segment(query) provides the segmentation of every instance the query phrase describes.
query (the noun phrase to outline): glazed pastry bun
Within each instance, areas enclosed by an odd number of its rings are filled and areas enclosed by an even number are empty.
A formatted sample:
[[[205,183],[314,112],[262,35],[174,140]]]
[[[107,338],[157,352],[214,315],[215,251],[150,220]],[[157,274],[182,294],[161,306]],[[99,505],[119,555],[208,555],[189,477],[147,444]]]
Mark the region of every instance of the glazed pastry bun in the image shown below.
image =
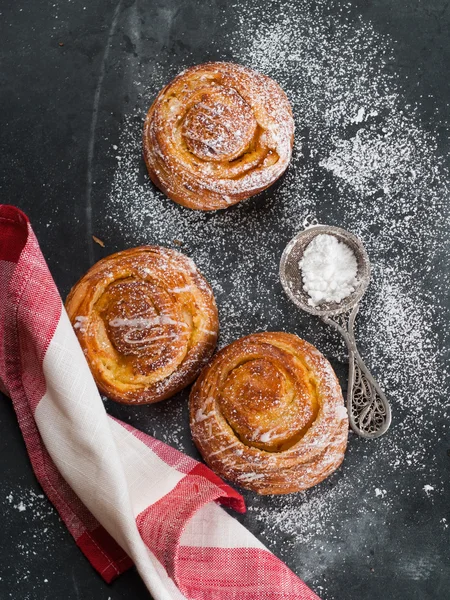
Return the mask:
[[[170,397],[193,381],[214,351],[218,334],[218,317],[216,304],[211,288],[190,259],[176,251],[158,246],[143,246],[116,253],[98,261],[73,287],[66,301],[66,309],[100,391],[118,402],[133,404],[154,403]]]
[[[193,440],[208,465],[219,475],[241,486],[262,494],[283,494],[305,490],[319,483],[337,469],[343,460],[348,434],[348,418],[339,384],[331,365],[317,349],[294,335],[283,333],[259,333],[239,339],[221,350],[204,369],[194,385],[190,395],[190,423]]]
[[[294,134],[294,123],[290,104],[285,94],[276,82],[264,75],[237,64],[222,62],[212,62],[192,67],[181,73],[160,92],[148,112],[144,125],[143,142],[144,155],[150,178],[169,198],[186,207],[202,210],[213,210],[226,208],[265,189],[275,182],[285,171],[291,158]]]

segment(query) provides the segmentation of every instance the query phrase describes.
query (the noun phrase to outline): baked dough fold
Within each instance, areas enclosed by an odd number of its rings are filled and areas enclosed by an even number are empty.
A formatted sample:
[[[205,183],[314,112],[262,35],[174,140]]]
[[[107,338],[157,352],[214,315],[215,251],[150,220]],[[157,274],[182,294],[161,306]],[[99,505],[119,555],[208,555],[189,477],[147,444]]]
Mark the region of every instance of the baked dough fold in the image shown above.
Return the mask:
[[[66,308],[99,389],[106,395],[119,402],[138,404],[154,403],[172,396],[194,380],[215,349],[218,333],[218,313],[212,290],[191,259],[174,250],[156,246],[143,246],[116,253],[99,261],[73,287],[66,301]]]
[[[145,121],[143,137],[144,156],[151,179],[169,198],[186,207],[202,210],[214,210],[228,207],[265,189],[275,182],[285,171],[291,158],[294,133],[294,125],[291,107],[286,95],[275,81],[248,68],[232,63],[212,62],[192,67],[181,73],[160,92],[149,110]]]
[[[347,443],[348,419],[339,383],[330,364],[316,348],[292,334],[273,332],[253,334],[238,340],[221,350],[204,369],[194,385],[190,395],[190,425],[194,442],[208,465],[223,478],[262,494],[281,494],[305,490],[319,483],[334,471],[342,462]]]

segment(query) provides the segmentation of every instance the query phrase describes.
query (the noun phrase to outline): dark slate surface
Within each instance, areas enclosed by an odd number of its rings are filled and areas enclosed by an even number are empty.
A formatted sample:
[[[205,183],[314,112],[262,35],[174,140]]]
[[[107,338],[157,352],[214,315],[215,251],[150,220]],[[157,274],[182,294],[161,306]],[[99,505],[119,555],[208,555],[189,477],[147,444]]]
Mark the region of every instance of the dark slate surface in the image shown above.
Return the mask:
[[[135,54],[124,17],[133,0],[117,3],[103,1],[55,3],[39,0],[32,2],[2,2],[0,19],[2,64],[1,74],[0,149],[2,201],[18,205],[28,214],[61,293],[65,295],[73,283],[104,251],[91,243],[91,232],[102,230],[103,209],[100,198],[106,194],[116,164],[104,148],[106,134],[109,145],[118,139],[121,121],[133,92],[133,82],[126,78],[127,58]],[[23,599],[110,600],[148,598],[148,594],[133,569],[108,588],[89,566],[47,501],[41,498],[10,403],[2,397],[0,404],[0,504],[3,510],[0,543],[0,599]],[[431,509],[426,497],[403,498],[404,518],[385,516],[391,536],[377,540],[375,531],[370,563],[356,557],[342,569],[337,561],[322,584],[329,598],[368,600],[420,599],[447,600],[450,596],[449,538],[443,533],[430,540],[427,525],[445,511],[445,499],[437,500]],[[351,0],[349,13],[373,24],[378,31],[392,35],[394,50],[392,69],[398,73],[410,102],[418,102],[423,127],[437,132],[441,151],[447,153],[450,82],[446,72],[450,63],[449,10],[445,0],[401,0]],[[189,51],[192,63],[228,56],[226,47],[218,51],[217,38],[227,7],[226,0],[199,1],[151,0],[139,3],[140,26],[147,34],[146,68],[151,72],[152,55],[159,54],[175,73]],[[417,555],[435,553],[436,561],[423,578],[395,578],[395,558],[411,548]],[[300,574],[311,571],[308,561],[319,560],[306,549],[284,560]],[[449,475],[444,436],[447,426],[435,423],[439,441],[439,467]],[[170,408],[159,407],[149,430],[158,432],[158,419],[170,418]],[[97,103],[95,96],[104,62],[109,71]],[[285,538],[267,540],[272,550],[280,555]],[[165,8],[177,16],[168,24],[159,17]],[[112,30],[115,43],[105,60],[105,48]],[[110,239],[110,248],[119,249],[122,245],[119,231],[116,239]],[[258,523],[250,518],[247,523],[256,535],[260,534]],[[88,196],[95,201],[92,216],[86,210]],[[112,412],[126,418],[126,409],[110,406]],[[233,27],[234,10],[225,27]],[[352,536],[365,533],[349,533],[348,546],[352,545]],[[441,289],[443,302],[447,291]]]

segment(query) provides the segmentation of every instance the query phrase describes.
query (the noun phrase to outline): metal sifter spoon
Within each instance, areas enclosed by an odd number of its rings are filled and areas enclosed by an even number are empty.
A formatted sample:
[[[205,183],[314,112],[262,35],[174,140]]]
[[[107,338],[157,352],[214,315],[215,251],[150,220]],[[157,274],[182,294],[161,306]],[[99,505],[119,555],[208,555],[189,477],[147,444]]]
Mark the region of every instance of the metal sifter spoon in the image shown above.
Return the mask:
[[[346,343],[349,354],[349,369],[347,403],[350,425],[354,432],[365,438],[375,438],[384,434],[389,428],[391,421],[391,409],[386,397],[364,363],[357,349],[354,334],[354,323],[359,307],[359,302],[366,290],[370,279],[370,261],[363,245],[357,237],[342,228],[320,225],[314,225],[297,234],[288,244],[283,253],[280,264],[280,279],[284,289],[291,300],[304,311],[320,317],[326,323],[331,325],[340,332]],[[354,292],[340,302],[323,303],[317,306],[309,304],[310,297],[303,287],[302,273],[299,265],[306,247],[319,234],[333,235],[352,249],[357,260],[357,285]]]

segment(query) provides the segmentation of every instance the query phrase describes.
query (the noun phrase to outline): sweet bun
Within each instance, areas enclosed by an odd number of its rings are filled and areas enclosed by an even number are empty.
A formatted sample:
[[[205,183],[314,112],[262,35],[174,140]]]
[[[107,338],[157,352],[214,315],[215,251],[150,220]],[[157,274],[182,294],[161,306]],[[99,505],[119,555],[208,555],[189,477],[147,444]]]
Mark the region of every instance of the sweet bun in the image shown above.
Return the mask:
[[[192,382],[215,350],[218,333],[218,317],[216,304],[211,288],[191,260],[177,251],[157,246],[144,246],[116,253],[96,263],[73,287],[66,301],[66,308],[99,389],[106,395],[119,402],[137,404],[153,403],[168,398]]]
[[[169,198],[186,207],[202,210],[213,210],[226,208],[265,189],[275,182],[285,171],[291,158],[294,132],[292,112],[288,99],[277,83],[268,77],[240,65],[223,62],[212,62],[192,67],[181,73],[160,92],[149,110],[145,121],[143,139],[144,155],[150,178]]]
[[[310,344],[291,334],[276,332],[250,335],[234,342],[220,351],[204,369],[194,385],[190,395],[190,423],[193,440],[208,465],[219,475],[241,486],[262,494],[282,494],[304,490],[318,484],[335,470],[342,462],[347,443],[348,419],[339,383],[331,366],[321,353]]]

